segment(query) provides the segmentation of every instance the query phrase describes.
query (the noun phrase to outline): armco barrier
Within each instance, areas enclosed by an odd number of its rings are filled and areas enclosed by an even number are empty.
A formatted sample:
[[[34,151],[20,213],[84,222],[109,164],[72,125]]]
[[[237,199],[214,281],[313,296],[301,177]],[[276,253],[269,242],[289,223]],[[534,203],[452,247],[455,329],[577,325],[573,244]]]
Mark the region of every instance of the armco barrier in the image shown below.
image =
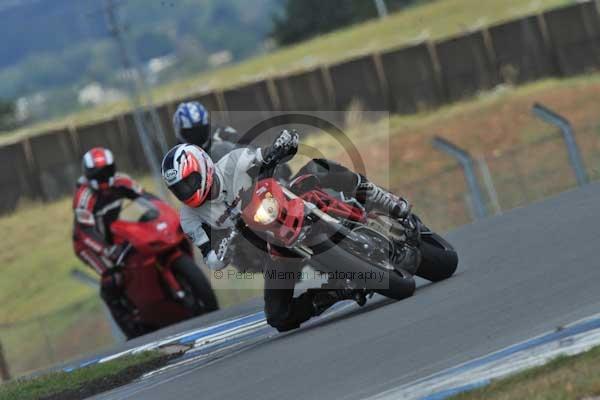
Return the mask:
[[[498,83],[498,74],[492,62],[489,51],[486,46],[483,32],[479,31],[436,43],[435,47],[441,70],[442,79],[448,100],[452,101],[473,95],[479,91],[491,88]]]
[[[600,68],[600,17],[594,2],[586,2],[575,6],[565,7],[549,11],[543,15],[561,73],[568,76]]]
[[[388,109],[387,100],[387,95],[381,81],[373,55],[368,55],[331,66],[329,70],[332,82],[335,99],[336,110],[346,110],[351,104],[355,100],[359,101],[363,110],[384,110]]]
[[[76,180],[79,176],[80,172],[80,160],[75,149],[73,137],[71,133],[67,128],[63,130],[52,131],[45,134],[33,137],[29,141],[34,162],[35,171],[39,178],[39,183],[41,187],[36,190],[42,193],[43,200],[51,200],[56,199],[74,190]]]
[[[548,44],[544,37],[539,19],[536,15],[490,27],[489,32],[495,53],[496,69],[499,73],[501,80],[508,83],[521,83],[557,74],[557,68],[553,61],[552,55]]]
[[[328,90],[323,71],[320,67],[316,69],[275,79],[274,83],[278,93],[280,102],[281,109],[286,110],[330,110],[334,109],[334,105],[332,95]]]
[[[388,86],[390,111],[401,113],[411,113],[433,107],[443,102],[439,78],[436,73],[436,69],[429,46],[425,43],[411,47],[390,51],[381,55],[383,68]]]

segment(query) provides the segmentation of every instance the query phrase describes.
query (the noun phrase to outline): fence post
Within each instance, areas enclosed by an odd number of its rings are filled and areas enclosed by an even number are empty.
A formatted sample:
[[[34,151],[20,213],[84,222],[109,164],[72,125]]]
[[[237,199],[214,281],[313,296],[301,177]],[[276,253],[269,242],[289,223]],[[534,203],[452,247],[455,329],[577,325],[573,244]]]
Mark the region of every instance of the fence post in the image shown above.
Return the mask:
[[[466,181],[470,191],[471,205],[474,215],[476,219],[484,218],[488,214],[479,183],[478,183],[475,171],[474,162],[469,153],[439,136],[433,139],[433,147],[453,157],[462,165],[464,172]]]
[[[491,205],[493,206],[495,214],[501,214],[502,210],[499,202],[499,198],[494,184],[493,179],[486,160],[484,156],[478,158],[477,164],[478,164],[486,189],[490,199]]]
[[[579,148],[576,142],[571,124],[568,120],[557,113],[542,105],[543,104],[536,103],[533,107],[533,114],[546,122],[555,126],[560,129],[567,148],[570,163],[573,169],[579,186],[587,184],[589,180],[580,152]]]
[[[4,352],[1,340],[0,343],[0,379],[3,383],[11,379],[10,374],[10,373],[6,359],[4,355]]]

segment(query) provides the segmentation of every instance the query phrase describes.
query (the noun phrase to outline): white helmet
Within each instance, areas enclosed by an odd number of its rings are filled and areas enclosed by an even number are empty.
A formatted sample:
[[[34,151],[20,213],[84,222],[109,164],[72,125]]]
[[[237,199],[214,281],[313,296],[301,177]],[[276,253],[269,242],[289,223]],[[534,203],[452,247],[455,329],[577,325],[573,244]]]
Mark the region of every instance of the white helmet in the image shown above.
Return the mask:
[[[181,201],[188,206],[196,208],[202,205],[209,196],[213,184],[214,174],[214,163],[208,154],[199,147],[191,144],[179,144],[171,149],[165,156],[162,162],[162,177],[170,191]]]

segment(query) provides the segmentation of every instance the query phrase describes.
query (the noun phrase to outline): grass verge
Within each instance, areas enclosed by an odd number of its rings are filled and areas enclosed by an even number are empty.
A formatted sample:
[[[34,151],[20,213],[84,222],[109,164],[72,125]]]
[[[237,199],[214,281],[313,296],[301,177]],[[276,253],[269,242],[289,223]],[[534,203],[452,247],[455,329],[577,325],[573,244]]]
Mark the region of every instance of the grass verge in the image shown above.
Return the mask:
[[[542,366],[530,369],[506,378],[493,382],[488,386],[452,397],[453,400],[498,400],[519,399],[540,400],[597,399],[600,394],[600,345],[587,352],[578,355],[567,357],[560,357]]]
[[[100,364],[93,365],[70,372],[56,372],[30,379],[12,381],[0,386],[0,400],[70,400],[83,399],[128,383],[139,377],[146,372],[159,368],[178,355],[165,355],[157,351],[151,351],[133,355],[126,356]]]

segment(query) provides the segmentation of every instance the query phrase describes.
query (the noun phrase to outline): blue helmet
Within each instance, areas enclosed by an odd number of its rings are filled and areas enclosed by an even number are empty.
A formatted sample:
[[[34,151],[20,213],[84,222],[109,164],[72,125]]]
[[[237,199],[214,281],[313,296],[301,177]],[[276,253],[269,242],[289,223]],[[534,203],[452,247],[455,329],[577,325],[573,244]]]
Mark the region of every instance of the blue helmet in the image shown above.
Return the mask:
[[[177,138],[180,143],[191,143],[206,149],[210,141],[210,128],[209,113],[203,105],[195,100],[191,102],[185,102],[180,104],[174,114],[173,119],[173,127]]]

